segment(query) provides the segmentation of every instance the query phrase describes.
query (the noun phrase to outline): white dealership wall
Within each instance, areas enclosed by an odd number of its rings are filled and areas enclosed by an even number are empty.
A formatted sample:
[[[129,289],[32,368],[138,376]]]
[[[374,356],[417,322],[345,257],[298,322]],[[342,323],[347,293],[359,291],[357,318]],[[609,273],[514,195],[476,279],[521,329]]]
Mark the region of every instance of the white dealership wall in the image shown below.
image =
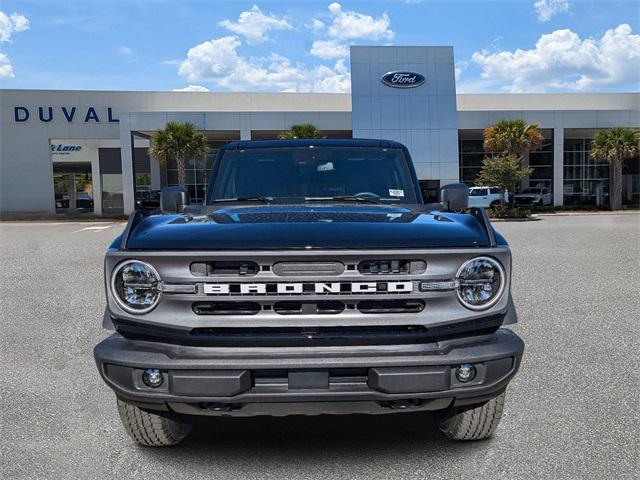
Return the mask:
[[[349,95],[341,94],[157,92],[66,91],[45,90],[0,90],[0,213],[55,213],[50,140],[117,140],[121,146],[125,205],[125,211],[129,212],[134,208],[131,148],[131,130],[158,130],[168,121],[192,121],[199,129],[240,132],[243,138],[248,138],[252,130],[284,130],[294,123],[307,122],[316,124],[320,129],[351,130],[351,104]],[[23,122],[24,114],[24,108],[29,112],[29,118]],[[99,176],[94,174],[94,192],[99,190],[95,182]]]
[[[562,204],[563,145],[565,129],[596,129],[618,126],[640,128],[640,93],[602,94],[455,94],[452,47],[352,47],[352,94],[158,92],[71,91],[45,90],[0,90],[0,213],[55,212],[50,141],[112,141],[121,148],[125,211],[130,212],[134,207],[134,199],[130,133],[137,131],[152,131],[163,127],[168,120],[189,121],[204,130],[239,132],[242,139],[250,139],[252,131],[266,130],[273,131],[284,130],[296,123],[312,123],[324,130],[353,130],[353,136],[394,139],[407,144],[414,158],[420,179],[440,179],[442,184],[458,179],[458,129],[482,129],[503,118],[522,118],[554,130],[554,199],[556,204]],[[380,83],[381,75],[391,70],[413,71],[425,76],[426,82],[418,88],[403,90],[386,87]],[[99,176],[94,172],[94,193]],[[23,122],[24,112],[29,110],[29,119]]]

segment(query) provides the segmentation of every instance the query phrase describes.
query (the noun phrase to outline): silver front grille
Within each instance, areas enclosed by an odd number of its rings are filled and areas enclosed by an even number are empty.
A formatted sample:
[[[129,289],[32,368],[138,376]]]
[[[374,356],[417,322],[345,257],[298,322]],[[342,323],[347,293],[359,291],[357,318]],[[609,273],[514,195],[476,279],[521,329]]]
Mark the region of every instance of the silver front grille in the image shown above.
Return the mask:
[[[490,249],[449,249],[381,251],[302,251],[198,251],[124,252],[112,251],[107,254],[106,269],[108,274],[122,261],[133,258],[150,263],[157,269],[163,281],[163,296],[158,306],[148,314],[134,316],[121,311],[109,292],[109,308],[117,317],[177,328],[235,327],[295,327],[389,325],[412,325],[441,324],[485,315],[506,308],[507,296],[488,311],[482,313],[472,312],[461,305],[453,289],[421,290],[419,285],[441,285],[454,279],[460,266],[468,259],[484,254],[499,259],[507,272],[511,269],[508,247]]]

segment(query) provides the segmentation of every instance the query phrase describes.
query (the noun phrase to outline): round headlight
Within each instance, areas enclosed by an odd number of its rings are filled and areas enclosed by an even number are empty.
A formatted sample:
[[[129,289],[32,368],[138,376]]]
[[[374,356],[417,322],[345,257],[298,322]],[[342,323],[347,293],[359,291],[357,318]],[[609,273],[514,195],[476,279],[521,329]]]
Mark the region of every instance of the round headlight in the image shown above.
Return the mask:
[[[161,292],[159,288],[160,277],[156,270],[149,264],[135,260],[131,260],[120,263],[114,270],[111,279],[111,287],[114,297],[121,308],[130,313],[139,314],[143,314],[152,310],[157,304],[161,296]]]
[[[475,310],[480,310],[488,308],[497,302],[501,296],[506,284],[505,272],[501,264],[495,259],[488,257],[478,257],[464,263],[457,273],[457,278],[459,285],[457,291],[457,295],[460,301],[465,307]]]

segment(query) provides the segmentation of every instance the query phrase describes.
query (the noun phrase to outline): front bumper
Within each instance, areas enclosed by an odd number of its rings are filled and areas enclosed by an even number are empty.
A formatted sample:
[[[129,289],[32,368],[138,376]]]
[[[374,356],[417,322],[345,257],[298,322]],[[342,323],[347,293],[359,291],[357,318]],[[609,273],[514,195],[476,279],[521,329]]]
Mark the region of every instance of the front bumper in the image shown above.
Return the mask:
[[[169,410],[192,415],[232,415],[236,416],[337,413],[386,413],[401,410],[438,410],[453,406],[481,403],[501,393],[518,370],[524,349],[524,342],[510,330],[500,329],[494,333],[428,344],[364,347],[217,348],[182,346],[152,342],[127,340],[116,333],[95,346],[94,353],[99,371],[106,383],[121,399],[151,410]],[[473,363],[477,370],[477,377],[469,383],[459,383],[453,371],[462,363]],[[164,383],[158,388],[147,387],[141,380],[143,370],[156,367],[163,373]]]

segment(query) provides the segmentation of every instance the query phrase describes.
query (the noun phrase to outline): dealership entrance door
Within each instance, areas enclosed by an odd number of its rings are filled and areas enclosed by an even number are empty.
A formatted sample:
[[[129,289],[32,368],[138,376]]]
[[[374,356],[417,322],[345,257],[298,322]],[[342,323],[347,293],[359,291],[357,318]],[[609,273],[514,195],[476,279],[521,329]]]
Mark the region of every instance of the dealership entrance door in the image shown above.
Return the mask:
[[[57,162],[53,161],[53,175],[55,206],[56,213],[93,213],[94,209],[93,191],[93,187],[91,167],[91,162]]]

